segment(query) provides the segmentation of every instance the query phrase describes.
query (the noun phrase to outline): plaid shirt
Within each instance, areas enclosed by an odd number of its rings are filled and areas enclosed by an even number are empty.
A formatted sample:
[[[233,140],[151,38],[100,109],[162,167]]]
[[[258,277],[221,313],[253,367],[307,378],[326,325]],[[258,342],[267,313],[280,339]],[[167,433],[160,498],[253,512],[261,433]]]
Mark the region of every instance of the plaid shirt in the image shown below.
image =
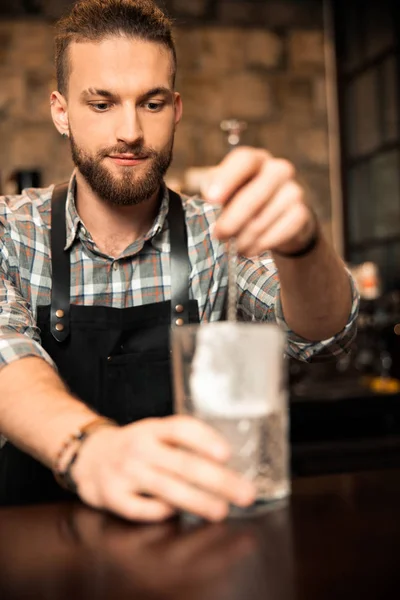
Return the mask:
[[[0,197],[0,367],[22,357],[33,356],[41,357],[53,364],[50,358],[40,345],[40,331],[36,325],[37,306],[50,304],[52,282],[51,277],[50,228],[52,186],[46,189],[26,189],[21,195]],[[158,215],[147,235],[134,242],[117,258],[110,257],[100,251],[77,213],[74,200],[76,183],[74,174],[71,178],[66,207],[67,239],[66,245],[71,257],[71,303],[85,306],[98,305],[123,308],[170,300],[170,279],[168,212],[168,194],[165,190]],[[279,277],[274,262],[266,255],[261,259],[239,259],[237,275],[239,316],[243,320],[277,322],[287,333],[287,354],[298,359],[309,360],[316,355],[321,359],[340,354],[351,342],[355,333],[355,323],[358,307],[358,296],[353,284],[353,306],[350,318],[344,330],[334,337],[320,342],[310,342],[294,334],[285,323],[280,301]],[[189,255],[191,264],[190,297],[198,301],[200,318],[203,323],[219,320],[223,309],[227,285],[226,245],[212,236],[212,227],[218,215],[218,209],[195,198],[183,198],[187,222]]]

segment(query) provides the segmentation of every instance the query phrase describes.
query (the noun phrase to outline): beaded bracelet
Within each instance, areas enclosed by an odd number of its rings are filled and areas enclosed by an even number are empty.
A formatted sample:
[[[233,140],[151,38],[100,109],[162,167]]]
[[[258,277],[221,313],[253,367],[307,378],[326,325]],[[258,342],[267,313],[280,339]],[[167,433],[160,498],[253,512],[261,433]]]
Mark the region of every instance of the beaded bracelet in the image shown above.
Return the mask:
[[[69,491],[76,493],[78,488],[71,475],[71,469],[77,458],[83,442],[95,431],[100,427],[109,426],[117,426],[117,423],[109,419],[102,417],[98,417],[91,421],[69,436],[62,446],[56,457],[55,465],[53,469],[53,473],[56,480],[60,485]],[[73,450],[72,454],[69,458],[66,465],[63,469],[62,467],[66,457],[71,450]]]

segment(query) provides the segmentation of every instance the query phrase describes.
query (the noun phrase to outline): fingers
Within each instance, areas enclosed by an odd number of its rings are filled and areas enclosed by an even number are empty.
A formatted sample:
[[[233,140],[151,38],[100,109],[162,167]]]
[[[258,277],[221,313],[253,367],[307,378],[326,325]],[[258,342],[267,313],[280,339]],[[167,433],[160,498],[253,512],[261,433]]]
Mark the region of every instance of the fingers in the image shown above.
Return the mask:
[[[80,495],[90,505],[109,510],[129,520],[152,521],[162,521],[172,515],[174,509],[186,510],[213,521],[221,520],[228,514],[229,503],[245,506],[253,502],[255,490],[251,484],[220,464],[226,462],[230,454],[229,445],[219,433],[206,424],[188,416],[175,416],[162,419],[148,419],[116,430],[109,434],[108,446],[87,446],[92,455],[82,454],[82,481],[86,482]],[[144,497],[140,495],[147,494],[151,497]]]
[[[267,230],[265,234],[260,236],[255,243],[254,248],[255,254],[262,253],[266,247],[272,250],[289,242],[296,238],[299,238],[299,232],[308,229],[309,219],[309,210],[304,206],[299,205],[294,207],[291,211],[284,214]],[[301,239],[299,245],[302,245]]]
[[[155,437],[142,448],[143,456],[132,452],[132,460],[125,464],[125,476],[133,482],[132,491],[146,493],[158,498],[168,505],[197,514],[204,518],[214,521],[222,520],[227,514],[229,502],[245,507],[254,500],[255,487],[241,476],[220,465],[228,459],[230,452],[228,444],[221,435],[209,426],[193,417],[175,416],[160,420],[149,420],[147,426],[153,430]]]
[[[294,181],[290,181],[281,187],[273,198],[264,208],[264,209],[251,219],[245,228],[243,228],[236,238],[236,242],[238,250],[241,254],[249,256],[255,255],[255,250],[258,246],[258,241],[260,237],[265,238],[267,232],[283,217],[299,205],[303,206],[303,192],[300,186]]]
[[[237,237],[239,233],[245,229],[251,220],[258,217],[260,213],[269,203],[275,199],[275,195],[285,183],[291,175],[293,171],[293,167],[286,160],[269,160],[264,163],[255,177],[236,192],[231,200],[227,205],[217,222],[215,229],[215,234],[221,239],[227,239],[230,237]]]
[[[128,493],[115,489],[109,493],[104,508],[109,510],[128,520],[134,521],[155,522],[163,521],[170,517],[175,513],[175,509],[160,499],[148,498],[141,497],[140,495]]]
[[[285,160],[276,159],[263,150],[242,147],[230,153],[218,167],[213,170],[210,183],[204,193],[205,200],[217,204],[223,204],[224,208],[215,225],[214,232],[219,239],[226,240],[232,237],[236,239],[238,253],[247,256],[259,255],[270,250],[280,250],[284,253],[296,252],[310,236],[310,232],[315,226],[315,219],[311,211],[304,201],[304,192],[294,179],[295,171],[293,165]]]
[[[230,456],[231,452],[230,447],[226,440],[216,431],[208,425],[192,417],[186,416],[174,416],[163,419],[159,421],[158,434],[160,440],[176,446],[180,446],[204,456],[219,462],[226,462]]]
[[[154,460],[153,465],[156,469],[160,469],[202,489],[239,506],[246,506],[252,503],[255,498],[255,489],[254,485],[242,476],[225,467],[220,466],[214,462],[192,454],[180,449],[169,448],[165,447],[162,451],[158,453]]]
[[[257,174],[259,170],[269,155],[265,150],[259,149],[252,149],[249,153],[249,148],[241,147],[233,151],[226,156],[219,166],[213,170],[205,188],[202,194],[206,201],[224,204],[229,200],[236,191]]]
[[[164,502],[179,509],[193,513],[212,521],[219,521],[226,517],[228,512],[228,503],[224,500],[190,485],[182,479],[176,478],[160,470],[148,468],[143,470],[140,482],[138,484],[143,492],[151,494],[159,498]]]

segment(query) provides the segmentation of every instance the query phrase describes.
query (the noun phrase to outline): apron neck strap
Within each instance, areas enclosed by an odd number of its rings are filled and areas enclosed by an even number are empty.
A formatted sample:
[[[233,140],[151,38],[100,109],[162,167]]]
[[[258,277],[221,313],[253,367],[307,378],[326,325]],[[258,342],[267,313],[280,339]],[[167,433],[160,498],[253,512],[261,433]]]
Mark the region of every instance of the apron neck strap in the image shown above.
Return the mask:
[[[70,250],[65,251],[66,239],[66,203],[68,191],[68,183],[55,186],[52,194],[51,221],[52,288],[51,295],[50,327],[52,335],[57,341],[62,342],[68,337],[70,330]],[[180,196],[169,189],[169,205],[168,220],[170,235],[171,304],[171,326],[178,326],[189,323],[189,289],[190,263],[188,254],[186,220]]]
[[[170,235],[170,248],[171,296],[171,326],[174,327],[189,323],[189,293],[190,263],[188,253],[187,231],[185,215],[180,195],[168,189],[169,195],[169,205],[168,220]]]
[[[64,250],[66,243],[66,202],[68,191],[68,183],[57,185],[53,191],[51,205],[51,238],[52,282],[50,320],[50,327],[53,337],[59,342],[63,341],[69,336],[70,321],[69,317],[70,309],[70,256],[69,251]]]

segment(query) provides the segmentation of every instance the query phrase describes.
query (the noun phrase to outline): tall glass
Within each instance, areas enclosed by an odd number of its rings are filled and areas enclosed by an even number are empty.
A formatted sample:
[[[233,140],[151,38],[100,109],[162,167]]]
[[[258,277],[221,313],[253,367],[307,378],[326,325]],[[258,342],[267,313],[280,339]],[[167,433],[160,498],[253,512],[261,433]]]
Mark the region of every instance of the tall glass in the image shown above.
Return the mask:
[[[278,326],[271,324],[219,322],[203,325],[191,325],[175,328],[172,333],[172,347],[175,411],[179,414],[189,414],[209,424],[221,433],[232,447],[232,456],[228,465],[256,483],[257,497],[255,504],[247,509],[231,506],[231,516],[263,511],[270,508],[274,502],[286,498],[290,492],[289,469],[287,390],[284,363],[284,348],[285,336]]]

